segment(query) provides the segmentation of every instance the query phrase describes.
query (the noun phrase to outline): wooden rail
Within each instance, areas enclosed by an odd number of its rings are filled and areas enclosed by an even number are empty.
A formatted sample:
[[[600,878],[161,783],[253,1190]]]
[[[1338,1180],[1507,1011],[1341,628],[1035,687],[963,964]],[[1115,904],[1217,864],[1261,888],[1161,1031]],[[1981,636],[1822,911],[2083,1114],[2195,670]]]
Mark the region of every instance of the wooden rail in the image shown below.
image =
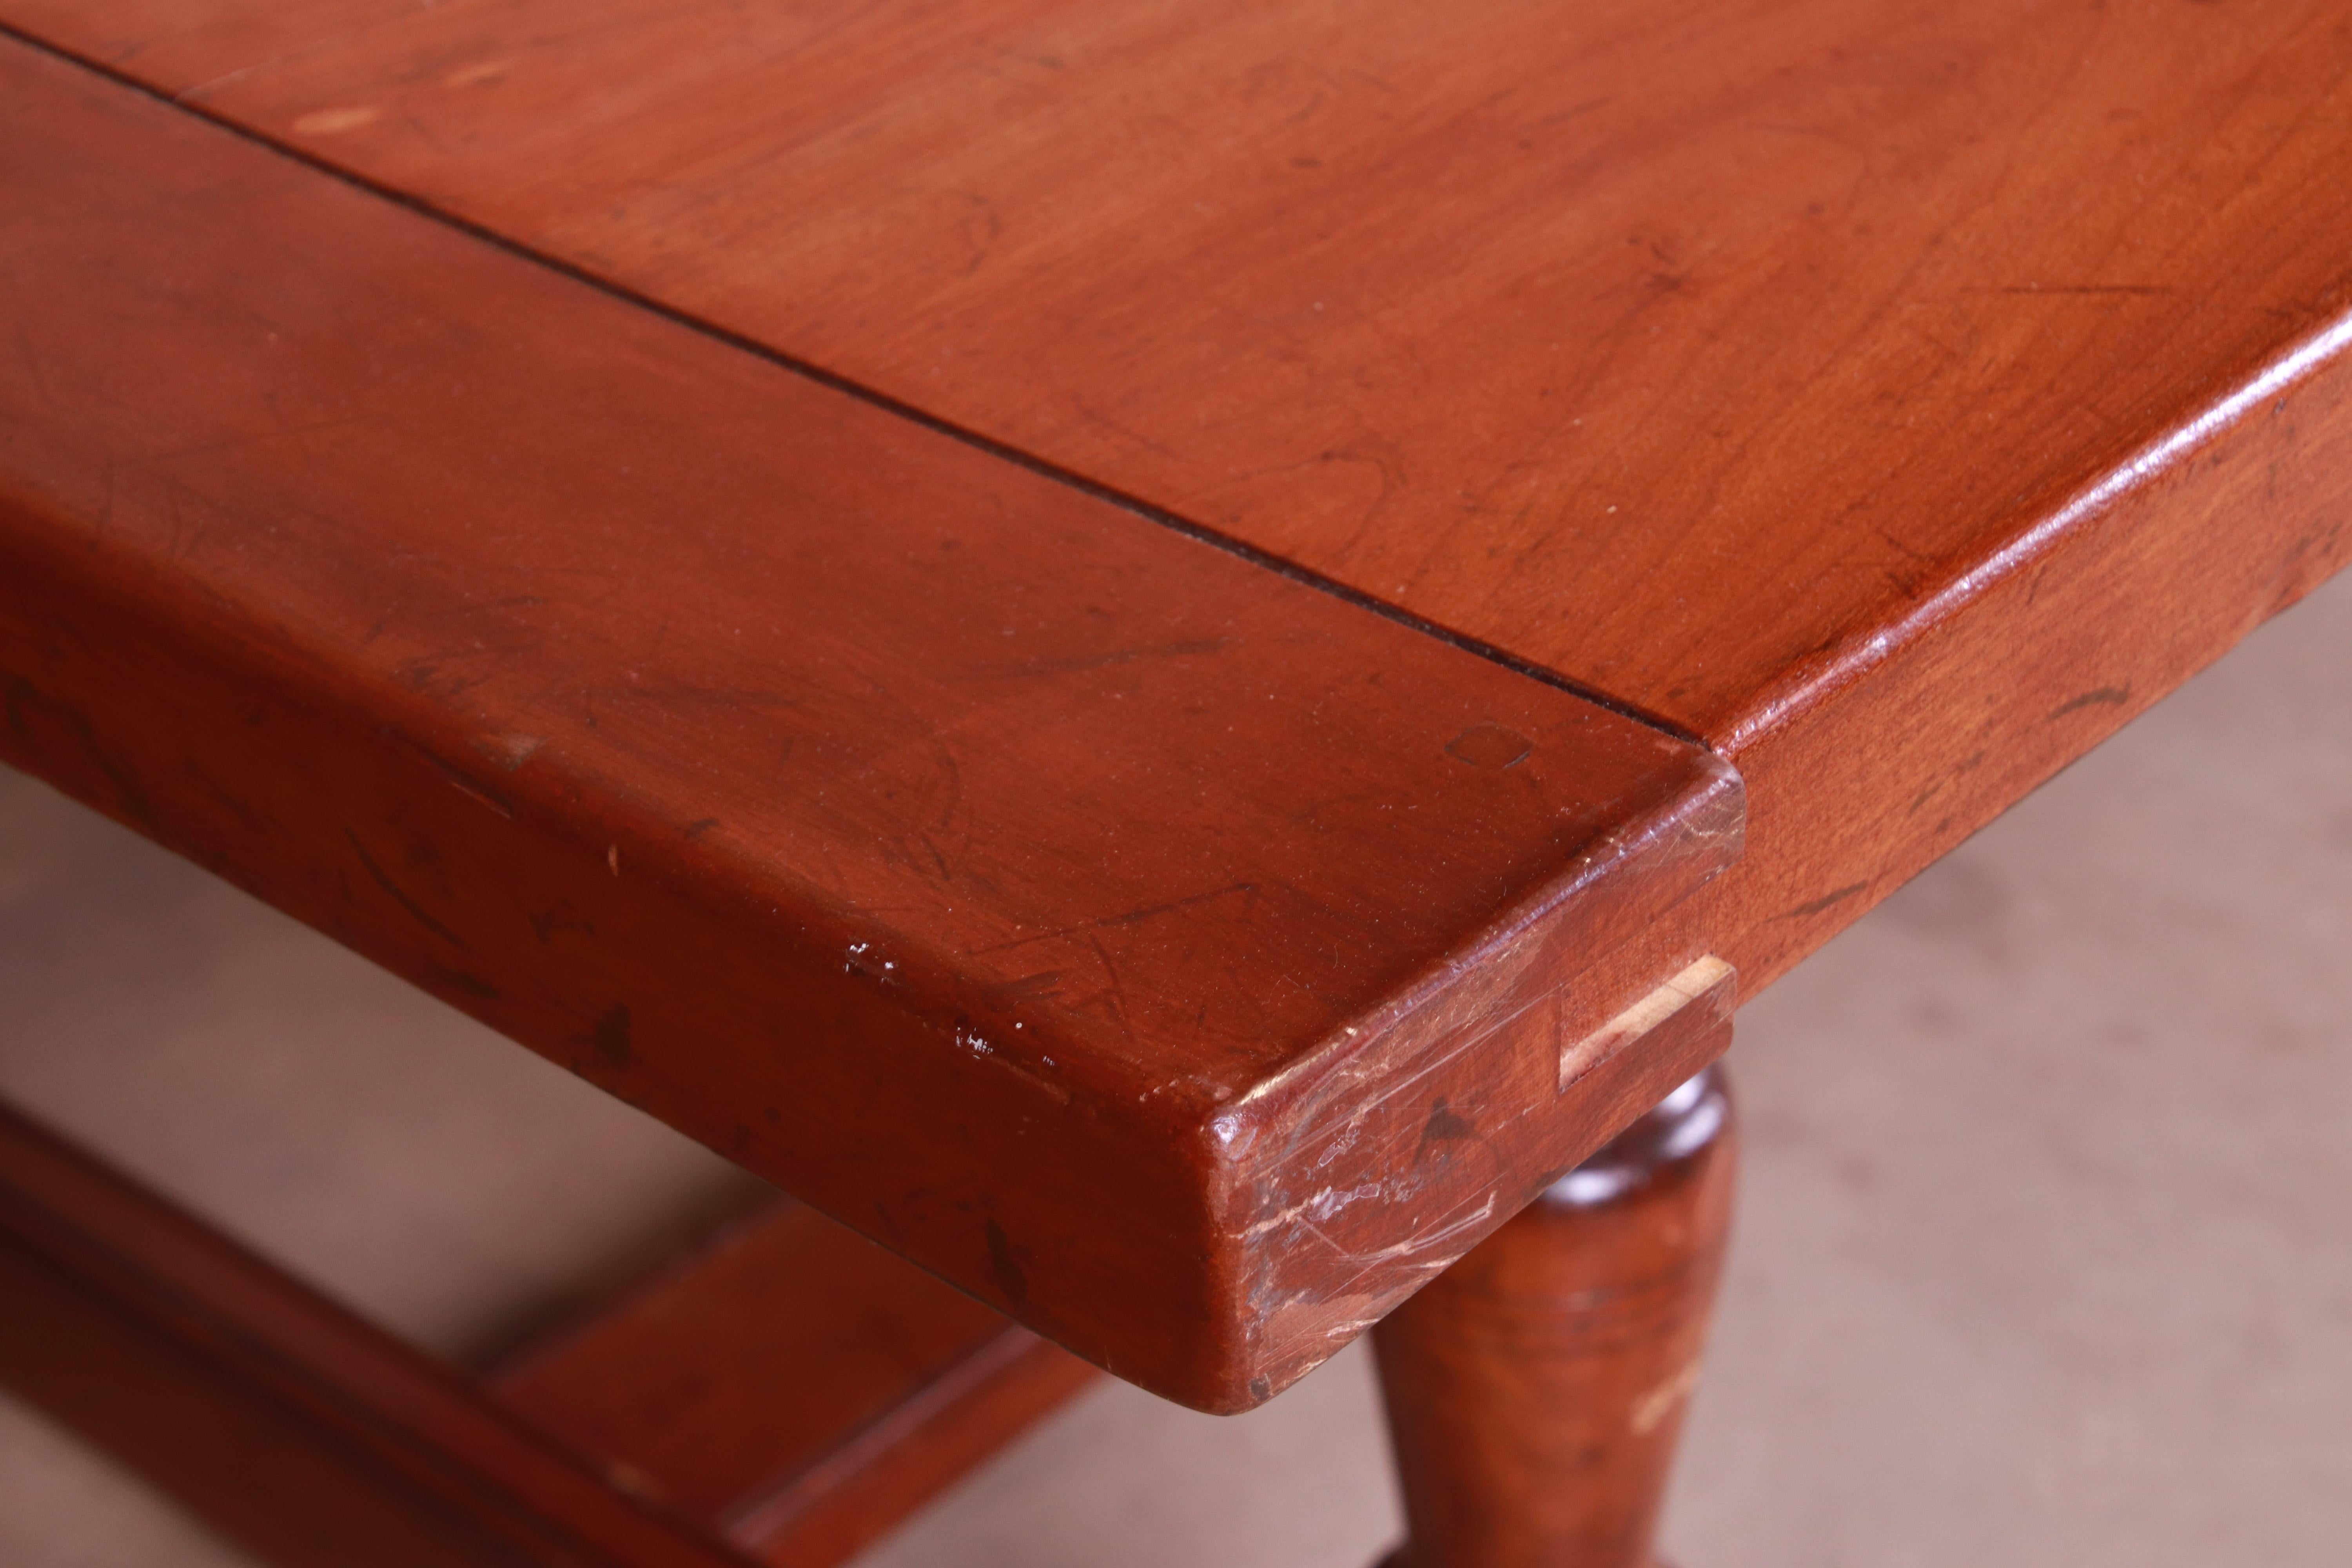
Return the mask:
[[[1091,1369],[809,1210],[789,1205],[738,1230],[519,1363],[492,1388],[406,1345],[12,1110],[0,1112],[0,1383],[148,1478],[221,1533],[272,1564],[346,1568],[742,1568],[748,1557],[814,1568],[843,1561],[1088,1380]]]

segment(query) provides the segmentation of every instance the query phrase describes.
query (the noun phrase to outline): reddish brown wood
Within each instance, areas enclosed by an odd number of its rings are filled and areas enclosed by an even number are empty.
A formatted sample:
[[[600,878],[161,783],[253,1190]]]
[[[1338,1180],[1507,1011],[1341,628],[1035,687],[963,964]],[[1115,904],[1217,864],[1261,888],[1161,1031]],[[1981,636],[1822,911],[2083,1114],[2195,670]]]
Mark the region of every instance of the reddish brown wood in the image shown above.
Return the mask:
[[[1620,1050],[1561,1091],[1560,1044],[1693,955],[1643,951],[1638,976],[1605,962],[1738,853],[1739,782],[1705,751],[1241,560],[360,192],[84,70],[10,43],[0,50],[0,242],[16,310],[0,381],[0,754],[201,861],[1123,1376],[1204,1408],[1242,1408],[1303,1373],[1704,1061],[1664,1047]]]
[[[0,1382],[156,1481],[216,1530],[270,1563],[295,1568],[740,1568],[745,1560],[656,1507],[630,1497],[493,1404],[467,1380],[402,1345],[4,1107],[0,1112]]]
[[[682,7],[653,0],[501,0],[419,8],[391,0],[220,0],[193,18],[173,0],[9,0],[0,13],[179,96],[688,312],[772,345],[1686,726],[1739,764],[1751,787],[1751,853],[1661,943],[1724,952],[1759,988],[1925,865],[2352,556],[2341,499],[2352,480],[2352,25],[2332,1],[2185,7],[2176,0],[2018,0],[1927,8],[1900,0],[1600,1],[1401,0],[1365,18],[1304,0],[1056,0]],[[1664,971],[1633,964],[1612,1005]]]
[[[1218,1409],[1262,1398],[1401,1298],[1715,1048],[1706,1028],[1611,1034],[1612,1015],[1712,952],[1760,984],[2352,555],[2352,29],[2335,5],[1710,0],[1701,9],[1409,0],[1366,19],[1296,1],[677,8],[646,1],[0,1],[0,16],[203,109],[1002,447],[989,452],[834,394],[81,85],[9,66],[0,227],[26,326],[0,377],[0,750],[228,873],[1129,1377]],[[1147,526],[1106,490],[1171,524],[1214,530],[1702,737],[1748,775],[1752,850],[1730,875],[1736,787],[1710,760]]]
[[[776,1568],[822,1568],[845,1560],[1002,1447],[1031,1422],[1053,1409],[1096,1374],[1093,1368],[1021,1329],[1006,1330],[951,1373],[836,1450],[833,1458],[733,1510],[725,1529],[731,1541]]]
[[[2185,10],[2176,0],[2017,0],[1926,8],[1900,0],[1717,0],[1664,10],[1639,0],[1402,0],[1376,22],[1308,0],[996,0],[952,8],[833,0],[783,8],[682,7],[655,0],[519,0],[419,9],[393,0],[220,0],[193,20],[174,0],[9,0],[7,15],[167,89],[677,305],[1720,737],[1740,736],[1855,662],[1995,553],[2346,310],[2352,27],[2333,0]]]
[[[27,311],[0,380],[0,753],[111,808],[1129,1377],[1218,1409],[1264,1397],[1394,1302],[1717,1047],[1706,1028],[1612,1033],[1612,1015],[1711,952],[1759,984],[2351,556],[2351,23],[2322,0],[2256,8],[2085,0],[1709,0],[1700,7],[1407,0],[1367,19],[1297,0],[680,7],[646,1],[0,1],[0,16],[180,99],[902,405],[901,419],[348,194],[11,53],[0,239]],[[1717,762],[1148,525],[1212,529],[1706,740],[1749,777],[1751,853],[1729,876],[1738,788]]]
[[[1730,1218],[1737,1142],[1720,1068],[1696,1078],[1383,1321],[1373,1332],[1410,1532],[1389,1568],[1652,1568],[1652,1538],[1687,1397],[1695,1387]]]
[[[1094,1369],[807,1207],[787,1203],[719,1237],[710,1246],[522,1358],[495,1380],[499,1397],[547,1429],[636,1479],[634,1483],[726,1530],[739,1544],[772,1564],[820,1568],[844,1561],[1092,1379]]]
[[[693,1564],[735,1562],[719,1542],[775,1568],[825,1568],[846,1560],[1097,1375],[1094,1369],[807,1208],[792,1204],[744,1225],[509,1370],[488,1390],[408,1349],[2,1106],[0,1112],[0,1380],[173,1493],[209,1523],[274,1563]]]

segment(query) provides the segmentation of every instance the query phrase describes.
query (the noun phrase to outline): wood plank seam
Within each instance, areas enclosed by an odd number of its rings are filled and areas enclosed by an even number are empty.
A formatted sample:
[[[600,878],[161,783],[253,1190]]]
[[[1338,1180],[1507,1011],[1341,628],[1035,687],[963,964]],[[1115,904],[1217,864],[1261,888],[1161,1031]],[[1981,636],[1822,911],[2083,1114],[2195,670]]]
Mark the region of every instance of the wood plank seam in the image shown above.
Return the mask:
[[[1743,785],[1706,750],[1116,509],[316,170],[52,54],[9,43],[12,268],[50,303],[0,377],[5,678],[24,683],[0,750],[1134,1382],[1217,1409],[1263,1400],[1696,1067],[1669,1053],[1622,1055],[1558,1096],[1558,1047],[1697,954],[1619,960],[1627,941],[1738,857]]]
[[[133,75],[0,19],[0,35],[86,69],[337,180],[683,327],[1164,528],[1205,544],[1685,742],[1712,749],[1710,742],[1682,724],[1609,691],[1419,614],[1394,602],[961,424],[626,285],[551,251],[530,246],[407,192],[365,176],[193,100],[163,92]]]

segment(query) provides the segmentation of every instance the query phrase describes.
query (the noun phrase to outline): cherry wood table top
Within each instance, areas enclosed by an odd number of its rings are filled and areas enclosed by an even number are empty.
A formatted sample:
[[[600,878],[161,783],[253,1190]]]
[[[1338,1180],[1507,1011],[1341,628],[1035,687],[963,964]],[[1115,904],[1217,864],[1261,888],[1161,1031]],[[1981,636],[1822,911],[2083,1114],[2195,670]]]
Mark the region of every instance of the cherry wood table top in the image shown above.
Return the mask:
[[[1206,1409],[1254,1405],[1331,1353],[1719,1048],[1733,971],[1750,993],[2352,556],[2352,19],[2333,5],[1720,0],[1684,6],[1503,1],[672,5],[648,0],[0,0],[0,753],[190,855],[1122,1375]]]

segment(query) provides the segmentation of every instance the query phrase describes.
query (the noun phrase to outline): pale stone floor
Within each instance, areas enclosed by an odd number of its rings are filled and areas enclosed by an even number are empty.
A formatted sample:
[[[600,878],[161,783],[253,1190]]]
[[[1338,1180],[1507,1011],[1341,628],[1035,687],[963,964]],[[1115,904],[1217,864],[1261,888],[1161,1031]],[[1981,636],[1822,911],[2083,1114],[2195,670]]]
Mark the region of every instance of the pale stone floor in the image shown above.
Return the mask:
[[[1741,1014],[1733,1059],[1749,1130],[1739,1235],[1666,1532],[1685,1568],[2341,1567],[2352,1543],[2352,578],[2316,595],[1907,888]],[[0,1089],[404,1331],[457,1352],[494,1341],[729,1188],[717,1161],[198,873],[27,782],[0,773]],[[1084,1398],[868,1556],[868,1568],[1059,1568],[1102,1564],[1360,1568],[1397,1528],[1366,1360],[1352,1351],[1255,1415],[1218,1421],[1110,1385]],[[0,1563],[17,1568],[209,1568],[238,1559],[22,1407],[0,1403]]]

